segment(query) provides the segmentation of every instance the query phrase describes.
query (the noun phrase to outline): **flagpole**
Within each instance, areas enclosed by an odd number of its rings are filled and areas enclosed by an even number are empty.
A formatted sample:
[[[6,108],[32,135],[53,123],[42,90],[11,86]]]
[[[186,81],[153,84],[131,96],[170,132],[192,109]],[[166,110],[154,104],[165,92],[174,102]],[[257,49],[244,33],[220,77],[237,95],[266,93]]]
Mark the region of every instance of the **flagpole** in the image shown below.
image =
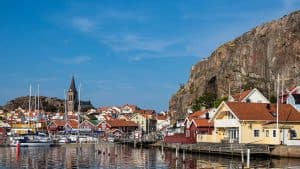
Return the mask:
[[[279,122],[279,95],[280,85],[279,74],[278,72],[277,81],[277,108],[276,123],[276,128],[279,129],[278,120]]]

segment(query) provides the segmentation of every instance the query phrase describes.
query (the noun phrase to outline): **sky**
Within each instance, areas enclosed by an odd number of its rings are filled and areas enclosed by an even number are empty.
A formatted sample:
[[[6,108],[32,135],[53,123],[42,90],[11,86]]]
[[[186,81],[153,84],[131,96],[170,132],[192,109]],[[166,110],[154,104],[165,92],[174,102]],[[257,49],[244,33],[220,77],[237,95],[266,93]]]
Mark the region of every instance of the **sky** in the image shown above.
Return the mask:
[[[81,84],[81,99],[86,100],[91,100],[94,107],[130,104],[135,104],[142,108],[153,109],[160,111],[168,110],[169,101],[171,97],[179,88],[180,84],[186,83],[190,74],[191,67],[203,58],[207,58],[218,46],[239,36],[257,26],[283,16],[293,11],[300,9],[300,0],[251,0],[247,1],[233,0],[215,0],[203,1],[177,0],[167,1],[119,0],[83,1],[59,0],[28,1],[0,0],[0,105],[4,105],[10,100],[18,96],[24,96],[29,94],[29,86],[32,85],[34,95],[37,91],[37,86],[40,85],[40,94],[53,97],[64,98],[64,91],[69,88],[71,77],[75,76],[77,87]]]

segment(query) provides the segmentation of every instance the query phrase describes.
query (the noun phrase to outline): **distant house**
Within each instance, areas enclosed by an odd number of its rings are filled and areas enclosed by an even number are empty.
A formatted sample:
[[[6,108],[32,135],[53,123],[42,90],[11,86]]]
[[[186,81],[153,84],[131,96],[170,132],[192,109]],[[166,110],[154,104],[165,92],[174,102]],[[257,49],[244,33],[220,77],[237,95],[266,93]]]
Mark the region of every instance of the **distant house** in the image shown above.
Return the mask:
[[[286,104],[289,104],[293,106],[299,111],[300,111],[300,94],[289,94],[287,98],[286,99]]]
[[[63,133],[67,132],[68,133],[77,132],[78,130],[78,125],[79,125],[77,120],[73,119],[70,119],[66,121],[67,120],[59,120],[55,119],[57,120],[51,120],[50,123],[49,122],[47,129],[48,127],[48,132],[52,134],[57,134],[61,132]]]
[[[110,119],[112,120],[108,120],[100,122],[97,127],[98,127],[100,131],[102,131],[106,133],[110,133],[112,131],[118,130],[127,135],[129,135],[134,131],[138,129],[138,124],[132,121],[128,121],[117,119]]]
[[[229,101],[234,102],[241,102],[258,103],[270,103],[270,102],[258,89],[254,88],[255,89],[248,90],[229,97]]]
[[[156,123],[156,130],[159,131],[166,127],[169,127],[170,123],[170,117],[168,115],[164,115],[158,114],[154,116],[156,117],[155,118],[157,122]]]
[[[124,114],[128,114],[133,113],[137,110],[139,110],[139,108],[135,105],[131,105],[127,104],[121,107],[121,112],[120,113]]]
[[[145,133],[155,132],[156,130],[156,126],[157,122],[155,118],[155,114],[156,114],[154,110],[137,110],[131,117],[130,115],[130,120],[131,120],[138,124],[140,128]]]
[[[279,104],[278,121],[278,129],[277,126],[277,117],[276,104],[260,103],[227,102],[221,102],[223,103],[219,106],[215,115],[212,119],[215,129],[213,135],[209,136],[197,137],[198,141],[203,142],[219,142],[240,143],[263,144],[273,144],[300,145],[300,137],[299,133],[300,129],[300,114],[293,106],[286,104]]]

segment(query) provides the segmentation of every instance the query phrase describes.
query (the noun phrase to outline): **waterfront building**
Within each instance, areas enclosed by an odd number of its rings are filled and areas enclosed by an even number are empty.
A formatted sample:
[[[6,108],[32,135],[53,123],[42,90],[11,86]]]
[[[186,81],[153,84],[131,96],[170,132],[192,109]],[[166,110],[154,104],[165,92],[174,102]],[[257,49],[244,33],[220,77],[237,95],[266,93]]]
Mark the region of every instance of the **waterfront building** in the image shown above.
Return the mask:
[[[106,120],[99,123],[98,126],[97,126],[100,132],[104,132],[107,135],[113,134],[117,131],[119,137],[120,132],[123,135],[128,136],[132,134],[132,133],[138,129],[138,124],[133,121],[129,121],[117,119],[113,119],[109,120]]]
[[[136,110],[134,114],[131,117],[130,115],[130,120],[131,120],[138,124],[140,129],[145,133],[149,133],[157,131],[156,130],[156,126],[157,122],[155,118],[155,116],[156,112],[153,110]]]
[[[213,135],[202,136],[198,136],[197,139],[198,142],[220,142],[235,143],[266,144],[279,145],[277,144],[294,145],[300,145],[299,135],[300,127],[300,114],[293,106],[286,104],[278,104],[278,114],[277,111],[277,104],[259,103],[229,102],[222,102],[213,118],[211,120],[214,124],[215,129],[214,130]],[[277,115],[278,117],[278,124],[277,121]]]

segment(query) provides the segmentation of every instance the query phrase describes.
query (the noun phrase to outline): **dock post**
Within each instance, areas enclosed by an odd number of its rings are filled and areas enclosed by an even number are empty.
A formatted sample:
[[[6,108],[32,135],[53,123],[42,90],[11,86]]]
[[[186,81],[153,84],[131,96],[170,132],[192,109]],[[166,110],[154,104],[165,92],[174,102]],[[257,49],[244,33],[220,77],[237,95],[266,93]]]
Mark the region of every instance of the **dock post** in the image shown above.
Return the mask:
[[[136,148],[136,140],[134,138],[134,148]]]
[[[164,155],[164,143],[162,143],[161,147],[161,151],[163,157]]]
[[[250,149],[247,149],[247,168],[251,167],[250,166]]]
[[[244,168],[244,153],[242,148],[241,152],[241,156],[242,168]]]
[[[176,158],[178,158],[178,145],[176,145]]]

